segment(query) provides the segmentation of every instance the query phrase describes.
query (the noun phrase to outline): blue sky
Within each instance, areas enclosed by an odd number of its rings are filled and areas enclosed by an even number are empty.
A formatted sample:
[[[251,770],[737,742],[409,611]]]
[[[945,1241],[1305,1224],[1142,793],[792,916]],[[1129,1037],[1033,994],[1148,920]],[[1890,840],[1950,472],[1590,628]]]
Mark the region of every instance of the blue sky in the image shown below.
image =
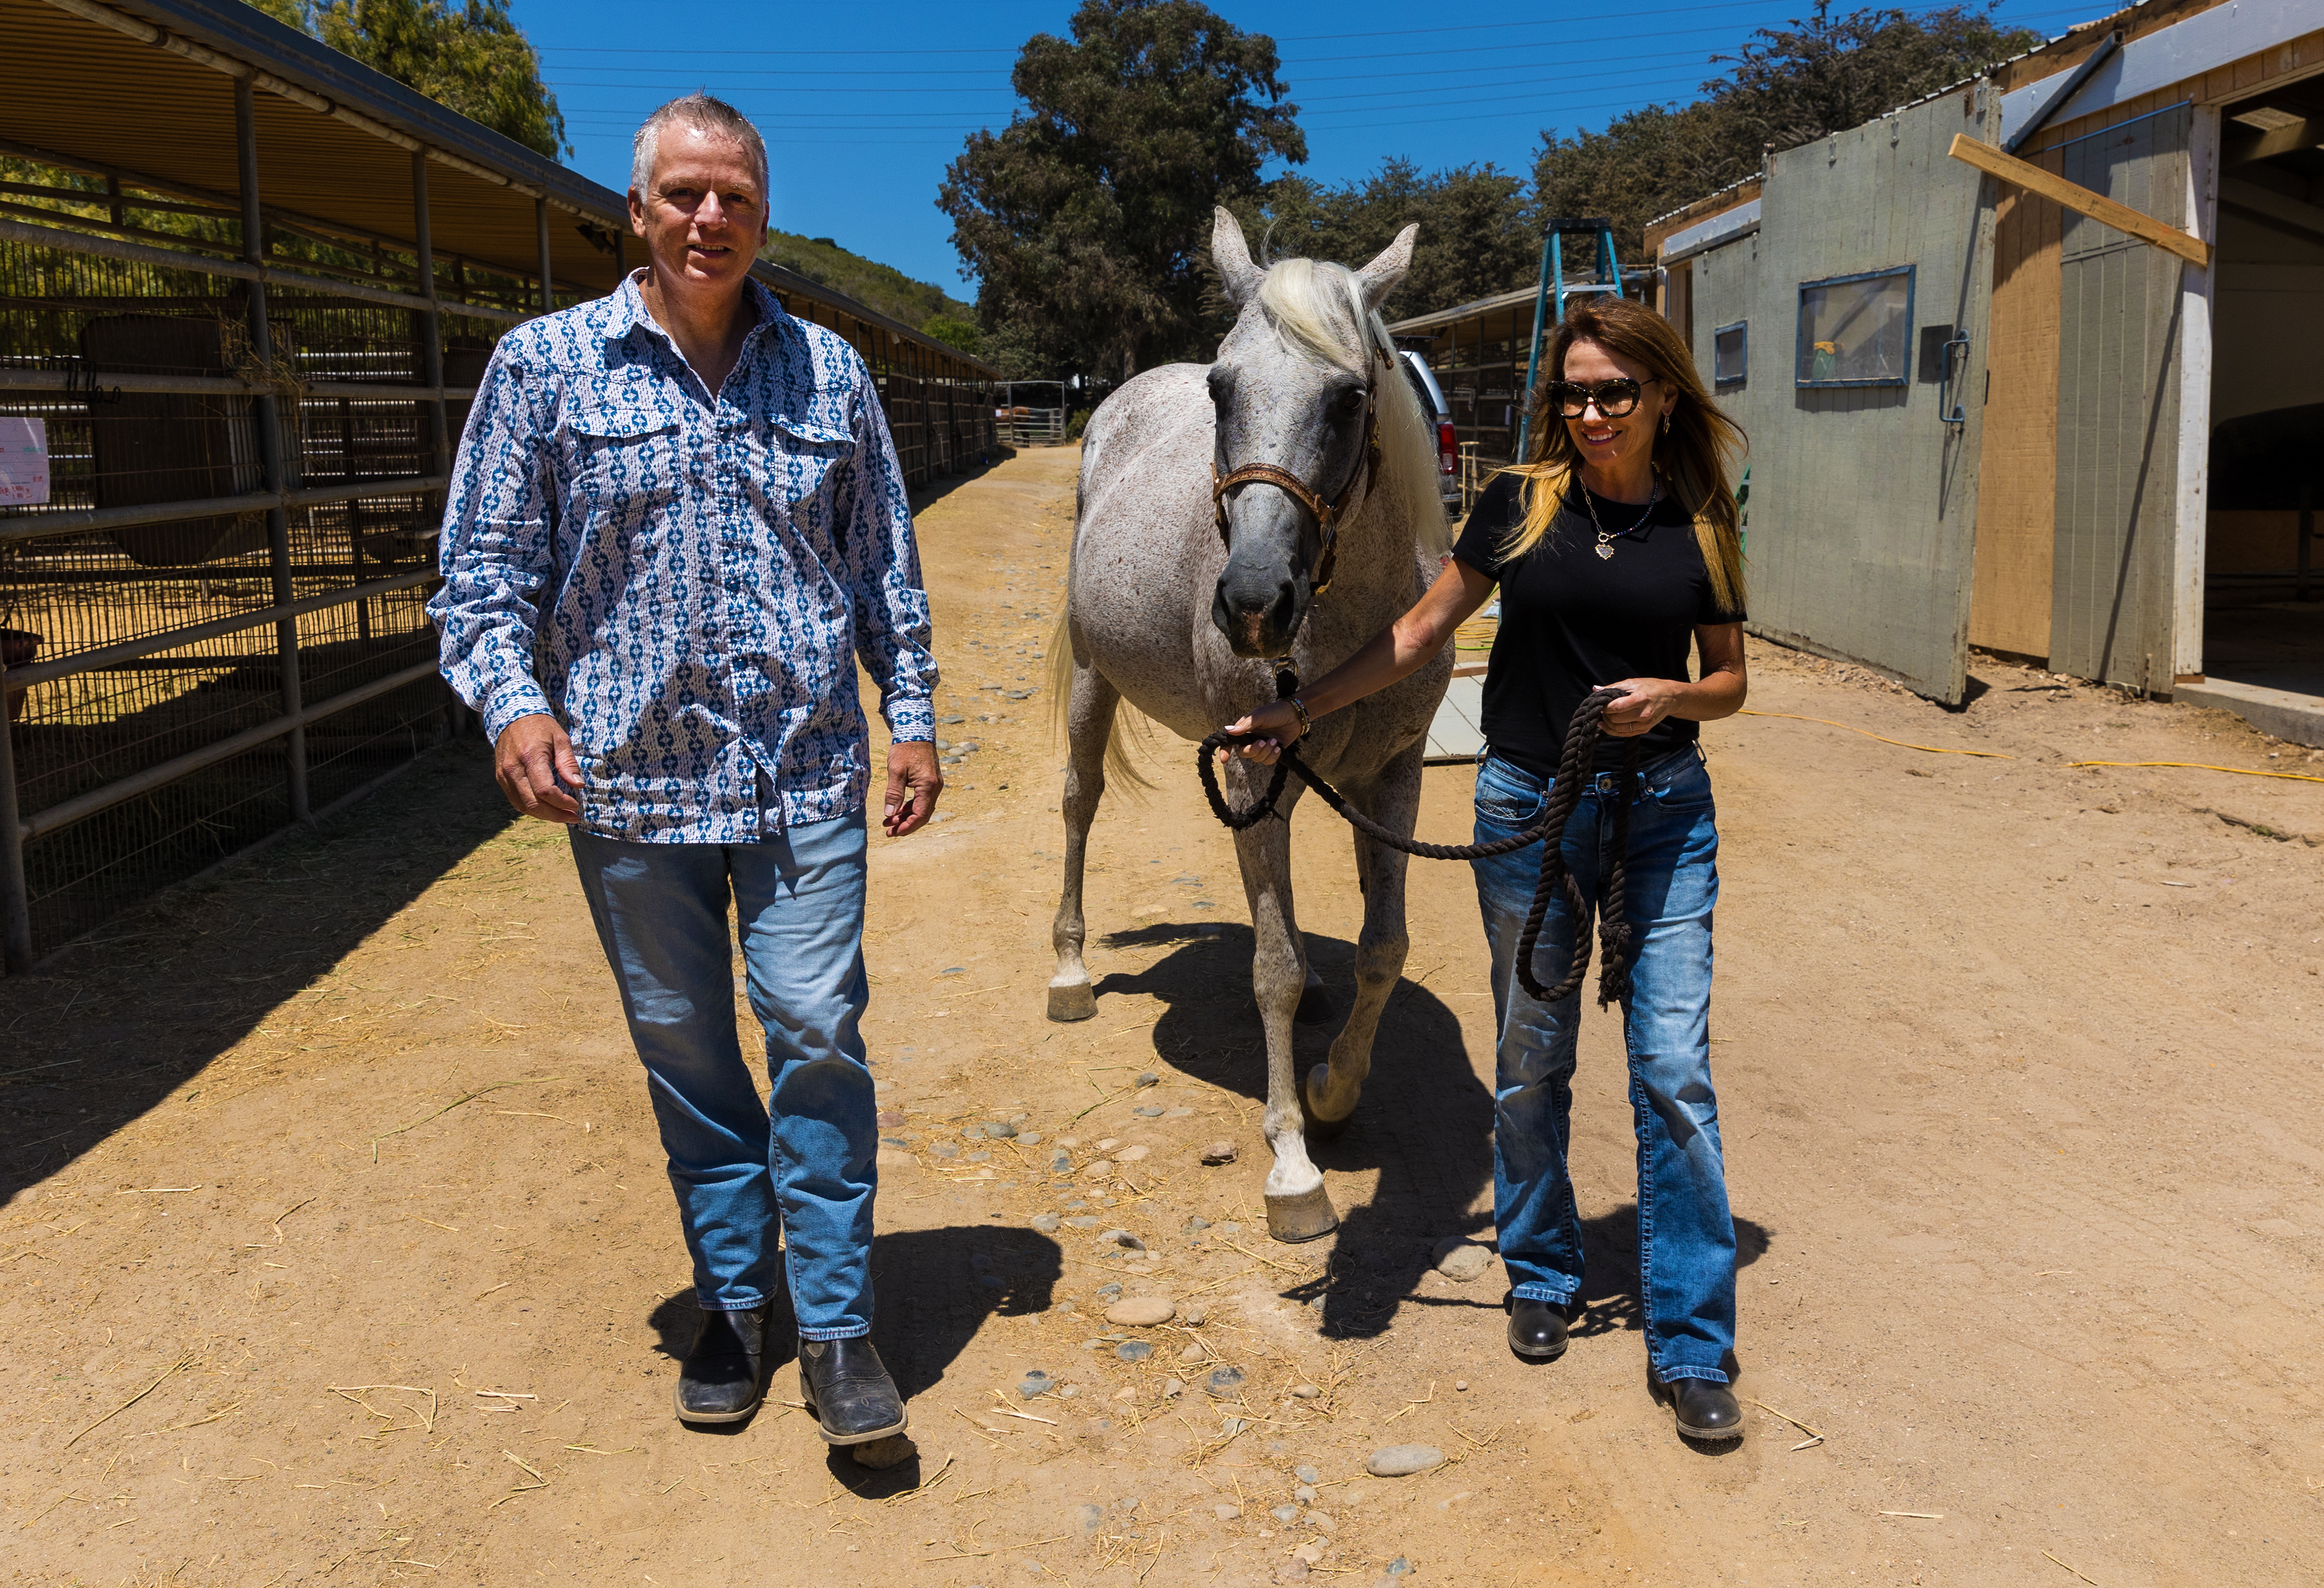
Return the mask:
[[[945,170],[973,129],[1005,127],[1016,105],[1008,77],[1019,46],[1038,31],[1067,35],[1073,4],[937,4],[926,0],[815,5],[701,0],[668,10],[603,0],[516,0],[515,17],[541,51],[545,74],[566,115],[576,170],[614,189],[625,188],[631,131],[657,103],[700,86],[733,101],[759,124],[771,149],[776,225],[824,237],[973,299],[935,196]],[[1398,154],[1430,169],[1489,161],[1524,175],[1543,129],[1594,129],[1638,105],[1693,98],[1718,53],[1810,9],[1804,0],[1700,0],[1658,8],[1550,9],[1539,0],[1519,0],[1505,13],[1359,0],[1323,5],[1293,0],[1212,1],[1236,26],[1274,36],[1311,150],[1304,173],[1328,183],[1355,179]],[[1998,16],[2050,35],[2105,10],[2102,5],[2006,0]]]

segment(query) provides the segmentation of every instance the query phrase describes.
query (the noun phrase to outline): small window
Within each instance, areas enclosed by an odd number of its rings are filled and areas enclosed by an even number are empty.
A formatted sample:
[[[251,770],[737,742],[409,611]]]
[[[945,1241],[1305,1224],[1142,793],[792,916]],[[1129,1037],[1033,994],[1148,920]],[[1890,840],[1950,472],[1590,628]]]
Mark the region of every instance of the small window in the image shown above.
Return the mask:
[[[1802,387],[1904,385],[1910,375],[1914,268],[1908,267],[1801,284],[1795,382]]]
[[[1748,324],[1747,320],[1714,329],[1713,374],[1715,389],[1721,390],[1741,388],[1746,383],[1748,372]]]

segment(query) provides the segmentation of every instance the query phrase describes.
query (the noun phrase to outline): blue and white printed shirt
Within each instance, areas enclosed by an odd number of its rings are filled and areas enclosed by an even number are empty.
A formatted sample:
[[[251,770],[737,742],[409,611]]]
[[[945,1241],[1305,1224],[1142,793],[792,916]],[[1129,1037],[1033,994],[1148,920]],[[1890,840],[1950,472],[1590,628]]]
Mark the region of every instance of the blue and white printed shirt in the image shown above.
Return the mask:
[[[760,318],[715,398],[644,308],[638,271],[612,295],[523,324],[503,337],[480,382],[447,493],[439,590],[428,607],[440,630],[442,673],[494,739],[518,716],[548,711],[567,730],[582,770],[582,826],[599,836],[645,842],[749,843],[784,827],[844,816],[862,807],[872,776],[867,730],[851,661],[862,657],[896,741],[931,739],[936,670],[903,477],[869,370],[836,334],[790,317],[758,282],[747,284]]]

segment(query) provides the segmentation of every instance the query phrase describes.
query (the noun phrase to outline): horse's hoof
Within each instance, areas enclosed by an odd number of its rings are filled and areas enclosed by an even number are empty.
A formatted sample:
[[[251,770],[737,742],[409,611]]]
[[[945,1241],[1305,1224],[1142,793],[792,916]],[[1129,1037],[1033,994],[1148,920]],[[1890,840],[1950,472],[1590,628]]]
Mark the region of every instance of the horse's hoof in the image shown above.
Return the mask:
[[[1338,1119],[1326,1119],[1316,1111],[1314,1101],[1314,1096],[1327,1082],[1329,1072],[1328,1064],[1318,1064],[1310,1070],[1300,1094],[1305,1134],[1311,1142],[1324,1143],[1334,1141],[1344,1134],[1352,1121],[1352,1112]]]
[[[1295,1019],[1297,1023],[1313,1026],[1327,1023],[1333,1016],[1333,1000],[1327,989],[1321,986],[1310,986],[1304,990],[1295,1013]]]
[[[1047,991],[1047,1020],[1057,1023],[1073,1023],[1093,1018],[1097,1012],[1093,986],[1084,980],[1069,983],[1051,983]]]
[[[1334,1232],[1340,1222],[1324,1189],[1320,1183],[1309,1192],[1290,1194],[1267,1194],[1265,1203],[1269,1234],[1274,1240],[1290,1244],[1313,1241]]]

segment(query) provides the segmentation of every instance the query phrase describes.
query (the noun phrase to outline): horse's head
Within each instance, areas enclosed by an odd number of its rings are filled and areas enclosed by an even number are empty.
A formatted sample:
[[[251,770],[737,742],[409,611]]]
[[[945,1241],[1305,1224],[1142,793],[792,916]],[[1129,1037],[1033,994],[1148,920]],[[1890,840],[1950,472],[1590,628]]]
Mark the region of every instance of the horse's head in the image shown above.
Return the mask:
[[[1296,258],[1263,269],[1252,262],[1239,223],[1222,207],[1216,214],[1213,253],[1223,292],[1241,310],[1208,373],[1215,413],[1214,462],[1228,559],[1215,589],[1213,620],[1240,656],[1271,658],[1286,655],[1309,608],[1337,527],[1323,522],[1340,508],[1355,509],[1370,488],[1365,476],[1382,403],[1410,399],[1375,310],[1407,271],[1417,226],[1409,226],[1360,271]]]

